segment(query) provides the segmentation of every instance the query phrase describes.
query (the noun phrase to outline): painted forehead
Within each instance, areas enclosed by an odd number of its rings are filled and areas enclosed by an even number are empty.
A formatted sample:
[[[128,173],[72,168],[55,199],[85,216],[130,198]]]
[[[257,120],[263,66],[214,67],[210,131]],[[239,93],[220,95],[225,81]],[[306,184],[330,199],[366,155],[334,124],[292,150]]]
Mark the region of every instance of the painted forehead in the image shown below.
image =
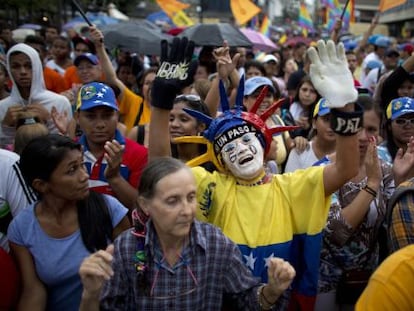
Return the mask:
[[[251,125],[244,123],[246,124],[242,124],[236,125],[219,134],[216,138],[214,142],[214,150],[216,154],[219,154],[224,146],[228,143],[234,140],[243,136],[248,133],[257,133],[256,129]]]

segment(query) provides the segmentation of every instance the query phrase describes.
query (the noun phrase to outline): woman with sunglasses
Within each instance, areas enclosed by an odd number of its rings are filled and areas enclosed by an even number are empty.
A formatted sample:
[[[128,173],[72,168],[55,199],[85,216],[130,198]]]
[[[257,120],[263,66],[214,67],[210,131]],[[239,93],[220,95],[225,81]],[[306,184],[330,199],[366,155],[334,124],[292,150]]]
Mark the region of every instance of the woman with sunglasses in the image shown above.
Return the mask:
[[[385,126],[386,136],[386,140],[382,142],[378,148],[379,157],[387,162],[387,163],[392,164],[396,156],[397,152],[400,148],[405,152],[407,148],[410,138],[414,136],[414,100],[409,97],[402,97],[391,100],[385,112],[386,120]]]
[[[84,286],[83,297],[80,310],[220,310],[224,303],[239,310],[269,310],[271,305],[289,286],[295,274],[294,268],[286,261],[275,257],[268,260],[268,284],[263,284],[253,276],[242,260],[238,247],[215,226],[195,220],[197,202],[195,178],[190,168],[177,159],[165,157],[155,159],[144,169],[138,191],[139,195],[137,202],[141,212],[136,211],[135,217],[142,213],[149,218],[146,224],[137,219],[135,231],[126,231],[105,251],[99,251],[85,259],[80,268],[80,275]]]

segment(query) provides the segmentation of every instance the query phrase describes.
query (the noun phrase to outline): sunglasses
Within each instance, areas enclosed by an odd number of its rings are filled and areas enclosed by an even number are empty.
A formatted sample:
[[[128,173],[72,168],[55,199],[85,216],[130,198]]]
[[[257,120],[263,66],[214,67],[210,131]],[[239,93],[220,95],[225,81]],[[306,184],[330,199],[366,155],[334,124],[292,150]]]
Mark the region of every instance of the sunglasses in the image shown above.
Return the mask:
[[[200,102],[201,100],[200,96],[192,94],[181,94],[183,95],[179,95],[175,98],[175,102],[182,101],[196,102]]]
[[[413,125],[414,125],[414,119],[398,118],[394,120],[397,125],[404,126],[408,124]]]

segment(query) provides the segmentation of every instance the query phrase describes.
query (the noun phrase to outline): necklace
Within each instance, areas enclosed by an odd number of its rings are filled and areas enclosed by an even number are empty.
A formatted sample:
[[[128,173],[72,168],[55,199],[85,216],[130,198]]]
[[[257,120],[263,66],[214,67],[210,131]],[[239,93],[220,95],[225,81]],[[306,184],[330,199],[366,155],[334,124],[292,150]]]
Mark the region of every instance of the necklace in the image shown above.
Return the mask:
[[[245,182],[238,180],[236,182],[237,185],[239,185],[251,187],[268,183],[269,182],[270,182],[273,176],[272,174],[264,173],[263,176],[260,177],[259,180],[258,180],[254,182]]]

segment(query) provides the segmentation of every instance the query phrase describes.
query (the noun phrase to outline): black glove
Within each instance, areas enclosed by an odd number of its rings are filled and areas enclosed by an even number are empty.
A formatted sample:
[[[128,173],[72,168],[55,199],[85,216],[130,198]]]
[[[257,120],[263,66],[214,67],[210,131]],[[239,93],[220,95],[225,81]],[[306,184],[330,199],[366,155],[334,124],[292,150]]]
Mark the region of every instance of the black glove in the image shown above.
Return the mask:
[[[194,50],[194,42],[189,40],[185,37],[181,38],[174,38],[171,47],[169,56],[168,53],[168,43],[165,39],[161,43],[161,64],[157,72],[157,74],[152,86],[151,93],[152,100],[151,102],[154,107],[170,110],[172,109],[175,97],[181,92],[183,88],[192,84],[194,75],[197,67],[197,61],[193,61],[192,58]]]

